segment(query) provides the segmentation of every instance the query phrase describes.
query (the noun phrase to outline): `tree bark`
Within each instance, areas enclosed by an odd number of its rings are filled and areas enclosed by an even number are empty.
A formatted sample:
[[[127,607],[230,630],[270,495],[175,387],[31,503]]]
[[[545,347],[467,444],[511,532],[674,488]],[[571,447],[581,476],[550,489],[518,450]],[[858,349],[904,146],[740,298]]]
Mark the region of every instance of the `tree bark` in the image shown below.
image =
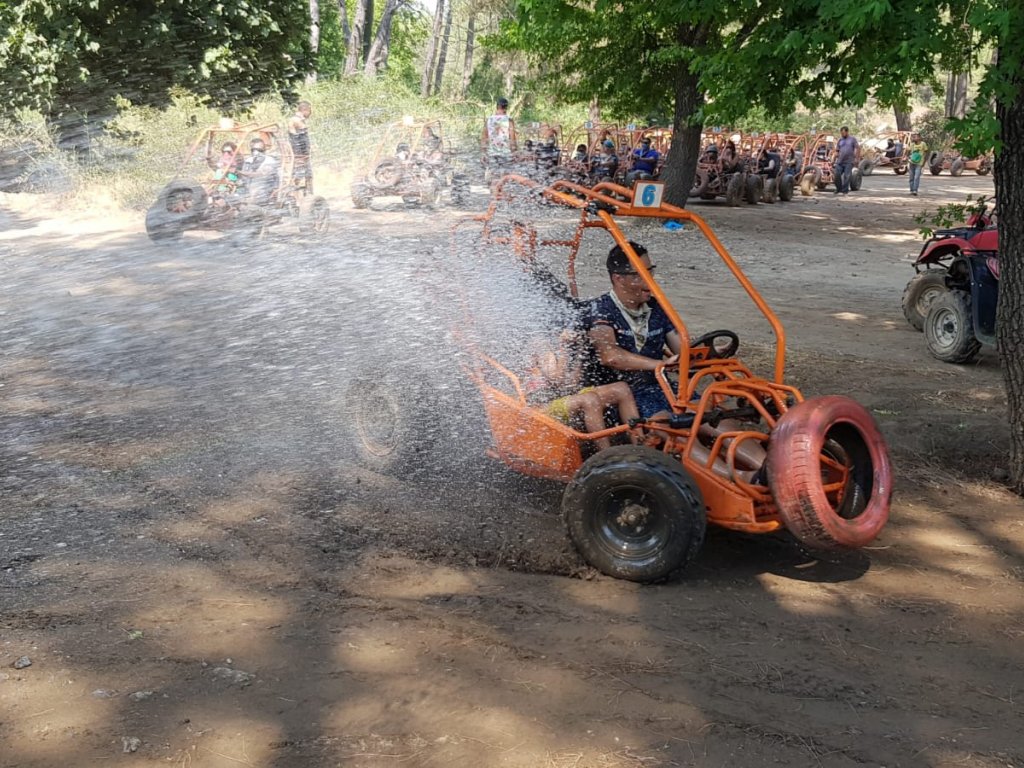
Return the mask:
[[[366,9],[365,14],[365,21],[363,41],[363,61],[369,61],[370,50],[374,32],[375,0],[365,0]]]
[[[319,0],[309,0],[310,22],[310,48],[312,56],[312,60],[316,62],[319,49],[321,24]],[[317,70],[315,66],[307,77],[307,83],[312,83],[316,81],[317,77]]]
[[[894,110],[896,125],[896,129],[899,131],[908,131],[912,130],[911,115],[910,111],[904,111],[895,105]]]
[[[429,96],[433,77],[434,64],[443,22],[445,0],[437,0],[431,34],[428,41],[421,79],[421,96],[425,97]]]
[[[702,126],[694,121],[694,117],[703,105],[703,95],[700,90],[698,77],[689,71],[687,63],[679,65],[675,79],[672,141],[661,176],[665,184],[664,201],[685,208],[693,184],[699,155]]]
[[[945,117],[950,118],[963,118],[966,113],[967,90],[969,77],[967,73],[954,73],[950,72],[947,77],[947,81],[945,101]]]
[[[432,91],[435,95],[440,93],[443,79],[443,75],[446,67],[446,60],[452,25],[452,12],[453,0],[450,0],[447,5],[445,13],[445,19],[444,30],[441,38],[440,47],[435,68],[434,82]]]
[[[392,26],[395,14],[408,0],[387,0],[378,25],[377,31],[367,56],[364,72],[368,77],[374,77],[379,73],[387,68],[388,59],[390,50],[390,41]]]
[[[475,13],[471,13],[467,22],[467,33],[462,78],[460,90],[460,98],[465,99],[467,95],[473,67],[474,42],[475,34]]]
[[[351,30],[349,25],[347,4],[346,0],[337,0],[339,14],[339,18],[343,43],[347,55],[349,48],[349,42],[351,34]]]
[[[1010,484],[1017,493],[1024,495],[1024,78],[1018,73],[1014,83],[1016,95],[1011,104],[996,103],[996,115],[1001,124],[1000,135],[1003,147],[995,162],[995,185],[999,206],[1000,285],[997,312],[997,343],[1007,394],[1010,435]]]
[[[349,40],[344,72],[347,76],[354,74],[359,70],[360,57],[364,35],[364,31],[366,19],[366,5],[369,0],[357,0]]]

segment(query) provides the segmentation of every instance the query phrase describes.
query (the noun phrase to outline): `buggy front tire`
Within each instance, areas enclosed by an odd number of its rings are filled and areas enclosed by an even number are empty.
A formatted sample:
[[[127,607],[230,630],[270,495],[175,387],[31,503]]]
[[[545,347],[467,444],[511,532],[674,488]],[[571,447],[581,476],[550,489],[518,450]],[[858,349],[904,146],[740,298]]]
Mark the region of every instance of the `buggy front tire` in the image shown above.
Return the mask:
[[[786,174],[778,179],[778,199],[784,202],[788,202],[792,200],[794,191],[794,176]]]
[[[872,174],[874,169],[874,163],[868,159],[863,159],[859,165],[859,170],[863,176],[868,176]]]
[[[892,488],[892,469],[884,439],[869,412],[857,402],[843,396],[827,396],[807,400],[794,406],[780,418],[770,436],[767,463],[768,484],[779,512],[789,531],[806,546],[829,549],[862,547],[873,541],[888,520]]]
[[[745,185],[744,174],[736,172],[732,174],[728,180],[726,188],[726,201],[728,205],[733,207],[737,206],[741,203],[745,193]]]
[[[850,171],[849,187],[850,191],[857,191],[861,189],[863,176],[859,168],[855,168]]]
[[[746,194],[745,199],[750,204],[757,204],[761,199],[764,189],[764,180],[760,175],[751,173],[746,176],[745,185]]]
[[[606,575],[636,582],[660,581],[685,568],[701,550],[706,530],[706,511],[699,489],[678,460],[651,448],[636,446],[616,446],[599,452],[586,461],[568,485],[563,496],[562,508],[570,538],[585,561]]]

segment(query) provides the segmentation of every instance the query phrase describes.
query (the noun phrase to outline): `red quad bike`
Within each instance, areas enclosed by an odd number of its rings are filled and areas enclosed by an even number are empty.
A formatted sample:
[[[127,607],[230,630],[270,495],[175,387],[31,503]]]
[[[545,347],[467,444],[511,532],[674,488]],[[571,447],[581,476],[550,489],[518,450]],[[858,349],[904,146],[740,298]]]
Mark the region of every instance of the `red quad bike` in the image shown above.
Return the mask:
[[[653,373],[671,408],[667,417],[610,426],[596,433],[560,421],[525,396],[523,373],[502,350],[484,350],[471,330],[476,322],[506,308],[488,305],[461,313],[453,327],[462,373],[478,389],[486,416],[491,455],[518,473],[565,482],[562,508],[571,540],[587,563],[610,576],[641,582],[659,581],[686,567],[700,551],[708,523],[754,535],[787,529],[803,544],[824,549],[863,547],[876,537],[888,519],[893,475],[886,445],[869,411],[851,399],[836,395],[808,398],[784,381],[786,333],[775,314],[701,216],[660,201],[658,182],[640,181],[633,190],[607,181],[588,188],[562,180],[545,187],[523,177],[507,176],[496,185],[487,213],[458,224],[455,231],[473,237],[473,252],[482,260],[530,275],[546,270],[568,297],[580,300],[575,272],[582,261],[594,259],[589,242],[603,255],[615,243],[623,249],[634,271],[665,312],[681,338],[678,362],[668,358]],[[773,330],[776,341],[773,370],[767,377],[755,373],[736,357],[740,339],[733,331],[715,330],[692,340],[684,320],[631,244],[623,227],[671,219],[686,222],[702,236]],[[536,213],[547,227],[537,228],[524,208],[532,201],[537,206],[553,206],[566,214],[555,219]],[[364,424],[394,434],[382,408],[366,413]],[[396,415],[413,408],[407,380],[395,391]],[[411,447],[428,433],[411,429],[393,450],[416,456]],[[619,444],[595,452],[594,441],[603,437]],[[644,444],[631,444],[630,430],[640,431]],[[663,260],[683,257],[683,251],[662,253]],[[548,270],[541,257],[557,260],[555,271]],[[448,289],[462,290],[458,281],[445,281]]]
[[[998,249],[998,235],[995,225],[995,209],[994,200],[982,200],[982,206],[974,212],[963,226],[935,231],[932,236],[923,246],[914,264],[915,274],[905,287],[902,297],[902,307],[905,318],[915,330],[923,331],[931,305],[949,290],[950,271],[955,260],[961,255],[979,253],[996,253]]]

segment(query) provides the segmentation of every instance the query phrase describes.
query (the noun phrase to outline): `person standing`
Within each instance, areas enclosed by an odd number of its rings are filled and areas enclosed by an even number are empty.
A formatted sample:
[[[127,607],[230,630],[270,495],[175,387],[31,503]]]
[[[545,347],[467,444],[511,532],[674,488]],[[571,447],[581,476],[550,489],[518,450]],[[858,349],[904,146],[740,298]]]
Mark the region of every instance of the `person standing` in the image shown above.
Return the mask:
[[[850,135],[848,126],[843,126],[840,130],[840,138],[836,147],[836,159],[833,170],[836,189],[834,194],[848,194],[850,177],[852,170],[860,160],[860,148],[858,140]]]
[[[511,164],[512,154],[518,150],[515,122],[507,113],[509,102],[505,97],[497,98],[495,113],[486,118],[480,140],[480,145],[484,163],[492,175]]]
[[[312,173],[310,159],[310,144],[307,121],[311,114],[311,104],[307,101],[300,101],[297,106],[295,114],[289,119],[288,126],[289,141],[292,149],[293,159],[292,182],[296,187],[300,187],[306,195],[312,194]]]
[[[927,145],[921,138],[920,133],[914,132],[911,137],[911,142],[909,146],[908,162],[910,195],[917,196],[923,170],[928,154],[928,149]]]

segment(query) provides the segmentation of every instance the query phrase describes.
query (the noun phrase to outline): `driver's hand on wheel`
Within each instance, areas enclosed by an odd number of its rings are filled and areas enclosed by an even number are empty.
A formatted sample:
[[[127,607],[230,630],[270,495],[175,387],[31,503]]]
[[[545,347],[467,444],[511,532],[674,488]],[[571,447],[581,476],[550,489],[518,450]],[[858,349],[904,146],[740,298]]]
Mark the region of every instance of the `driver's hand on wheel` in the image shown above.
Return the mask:
[[[680,355],[676,354],[669,357],[663,358],[660,364],[661,365],[666,367],[678,365],[679,361],[679,356]]]

